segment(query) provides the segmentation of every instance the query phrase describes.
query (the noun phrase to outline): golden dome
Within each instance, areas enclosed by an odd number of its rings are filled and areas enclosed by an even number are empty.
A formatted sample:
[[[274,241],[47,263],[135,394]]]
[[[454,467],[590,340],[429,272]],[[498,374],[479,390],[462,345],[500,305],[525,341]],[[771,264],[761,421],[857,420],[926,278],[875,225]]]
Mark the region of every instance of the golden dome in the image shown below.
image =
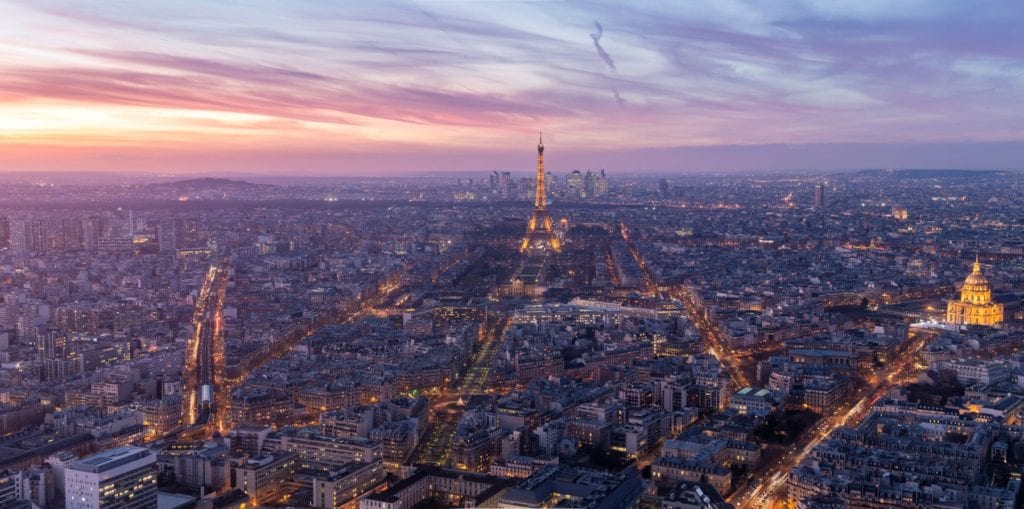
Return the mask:
[[[982,274],[979,260],[976,257],[976,261],[974,262],[972,272],[967,277],[964,282],[964,286],[988,286],[989,282],[986,277]]]
[[[978,274],[972,273],[965,280],[963,284],[973,286],[988,286],[989,283],[986,277],[982,274]]]
[[[965,279],[964,284],[961,288],[960,301],[950,301],[947,306],[947,322],[957,324],[984,325],[995,325],[1003,321],[1004,308],[1002,304],[992,302],[989,282],[986,277],[982,274],[980,261],[976,258],[971,272]]]

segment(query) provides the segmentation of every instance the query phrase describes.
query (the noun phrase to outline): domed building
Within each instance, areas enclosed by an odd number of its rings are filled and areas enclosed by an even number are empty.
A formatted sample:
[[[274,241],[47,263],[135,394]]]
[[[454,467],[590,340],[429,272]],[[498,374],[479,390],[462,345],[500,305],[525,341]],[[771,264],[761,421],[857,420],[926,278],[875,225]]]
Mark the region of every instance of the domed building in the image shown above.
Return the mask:
[[[991,288],[987,279],[981,272],[981,264],[976,257],[971,274],[967,276],[962,287],[959,301],[949,301],[947,308],[947,322],[955,324],[980,325],[995,325],[1003,321],[1004,313],[1003,305],[993,302]]]

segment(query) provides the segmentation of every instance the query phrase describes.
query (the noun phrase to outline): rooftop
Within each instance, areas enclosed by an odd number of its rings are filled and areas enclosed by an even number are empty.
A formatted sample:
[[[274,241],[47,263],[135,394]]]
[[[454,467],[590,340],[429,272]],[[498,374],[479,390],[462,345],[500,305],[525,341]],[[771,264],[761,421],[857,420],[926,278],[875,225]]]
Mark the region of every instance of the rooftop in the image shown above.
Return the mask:
[[[75,470],[95,473],[104,472],[125,464],[144,458],[153,454],[150,449],[130,446],[124,446],[105,451],[79,460],[70,464],[68,468]]]

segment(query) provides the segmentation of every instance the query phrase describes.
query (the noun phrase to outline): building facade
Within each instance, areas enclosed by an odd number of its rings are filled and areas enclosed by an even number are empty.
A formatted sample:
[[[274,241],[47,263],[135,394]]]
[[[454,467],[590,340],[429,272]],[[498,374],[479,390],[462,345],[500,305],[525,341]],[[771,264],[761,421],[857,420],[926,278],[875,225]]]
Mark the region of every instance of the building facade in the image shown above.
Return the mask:
[[[150,449],[127,446],[113,449],[70,463],[65,470],[64,479],[66,507],[70,509],[123,508],[126,509],[157,507],[157,479],[156,456]]]
[[[992,301],[991,289],[987,278],[982,274],[980,263],[976,258],[971,274],[967,276],[962,287],[959,301],[950,301],[947,307],[947,322],[955,324],[978,325],[996,325],[1003,321],[1004,310],[1002,305]]]

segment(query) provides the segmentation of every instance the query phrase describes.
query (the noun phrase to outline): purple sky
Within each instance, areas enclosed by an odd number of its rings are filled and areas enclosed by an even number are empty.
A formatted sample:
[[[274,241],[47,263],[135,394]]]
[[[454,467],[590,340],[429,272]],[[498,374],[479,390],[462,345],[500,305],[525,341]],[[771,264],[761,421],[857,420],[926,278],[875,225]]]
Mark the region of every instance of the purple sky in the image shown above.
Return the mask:
[[[114,170],[128,172],[331,174],[502,169],[525,170],[532,166],[536,131],[544,130],[550,169],[605,168],[616,171],[831,169],[871,167],[1024,168],[1024,2],[905,1],[705,2],[465,2],[226,2],[0,1],[0,170]]]

